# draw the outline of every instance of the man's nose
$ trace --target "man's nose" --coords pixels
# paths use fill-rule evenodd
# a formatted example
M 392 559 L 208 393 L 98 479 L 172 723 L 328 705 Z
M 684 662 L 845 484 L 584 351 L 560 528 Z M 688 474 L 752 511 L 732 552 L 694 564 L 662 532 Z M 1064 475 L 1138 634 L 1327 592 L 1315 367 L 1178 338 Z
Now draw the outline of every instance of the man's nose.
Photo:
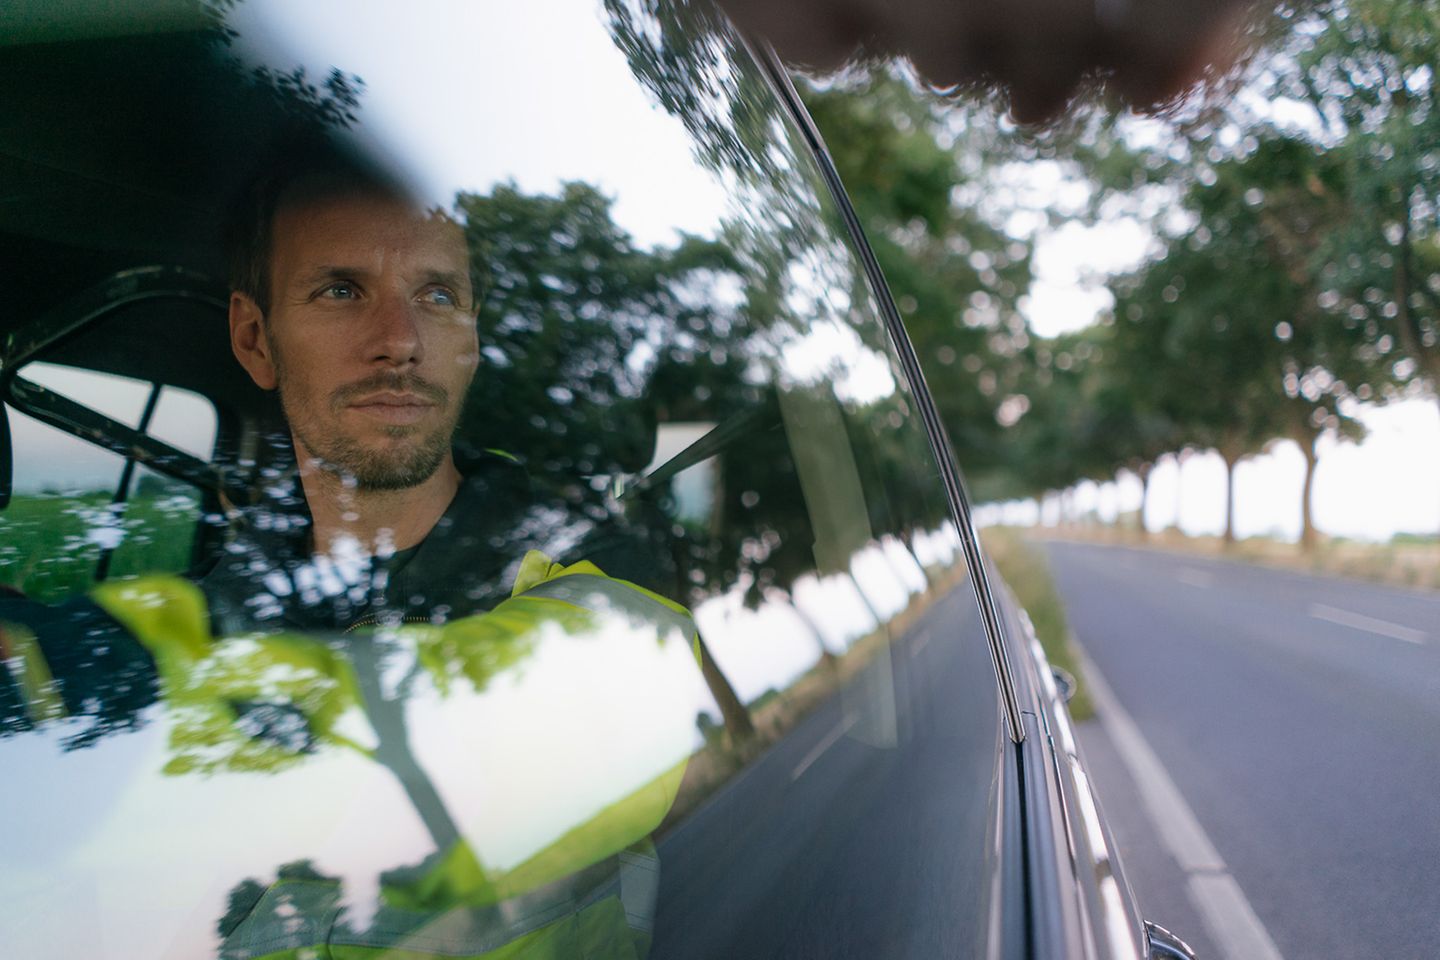
M 413 366 L 421 361 L 423 348 L 418 307 L 406 298 L 398 296 L 387 296 L 377 301 L 371 321 L 367 349 L 370 361 L 393 366 Z

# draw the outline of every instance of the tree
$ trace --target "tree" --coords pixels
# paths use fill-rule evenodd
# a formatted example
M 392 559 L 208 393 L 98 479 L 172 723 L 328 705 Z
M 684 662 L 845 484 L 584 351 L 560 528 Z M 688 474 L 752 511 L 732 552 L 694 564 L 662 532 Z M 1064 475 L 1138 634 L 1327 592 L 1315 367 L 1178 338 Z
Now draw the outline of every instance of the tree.
M 735 322 L 732 316 L 712 308 L 704 293 L 716 274 L 734 271 L 734 260 L 722 243 L 685 237 L 675 248 L 640 249 L 613 220 L 610 200 L 591 185 L 572 181 L 553 195 L 529 194 L 503 183 L 486 195 L 460 194 L 455 205 L 467 231 L 474 268 L 485 292 L 479 316 L 483 364 L 468 397 L 460 435 L 464 444 L 476 449 L 499 448 L 524 460 L 531 470 L 537 496 L 566 516 L 604 531 L 629 530 L 638 551 L 667 566 L 674 576 L 689 568 L 651 535 L 670 526 L 646 515 L 631 525 L 609 505 L 594 479 L 636 473 L 648 465 L 658 416 L 675 414 L 695 395 L 728 397 L 741 387 L 739 354 L 734 363 L 708 355 L 715 332 Z M 701 638 L 701 670 L 735 741 L 748 740 L 755 733 L 748 712 Z M 646 581 L 667 595 L 681 597 L 695 586 L 650 568 Z M 688 376 L 667 373 L 684 368 Z
M 1030 245 L 1009 236 L 960 200 L 966 180 L 959 154 L 982 149 L 977 137 L 959 139 L 948 132 L 934 101 L 893 72 L 876 68 L 858 77 L 824 86 L 801 82 L 803 100 L 820 130 L 901 313 L 944 424 L 968 468 L 979 472 L 998 467 L 1001 459 L 996 390 L 1011 356 L 1024 342 L 1024 324 L 1015 304 L 1030 282 Z
M 708 330 L 714 322 L 703 306 L 692 307 L 682 293 L 697 275 L 729 265 L 723 246 L 689 237 L 674 249 L 640 250 L 611 217 L 611 200 L 591 185 L 574 182 L 563 185 L 555 195 L 525 194 L 512 184 L 500 184 L 487 195 L 461 194 L 454 205 L 464 224 L 474 267 L 484 290 L 479 319 L 483 363 L 468 396 L 462 436 L 477 448 L 500 448 L 521 456 L 536 473 L 573 477 L 638 470 L 648 460 L 653 422 L 646 408 L 647 377 L 654 364 L 645 360 L 663 352 L 691 322 Z
M 1265 334 L 1254 324 L 1233 322 L 1229 312 L 1234 303 L 1223 299 L 1228 278 L 1222 261 L 1184 239 L 1172 242 L 1163 257 L 1136 274 L 1115 284 L 1115 334 L 1109 355 L 1135 389 L 1150 397 L 1155 409 L 1176 426 L 1186 443 L 1217 450 L 1227 466 L 1226 542 L 1233 541 L 1234 468 L 1243 457 L 1259 451 L 1266 440 L 1268 374 L 1262 348 Z
M 1349 400 L 1389 395 L 1393 383 L 1388 365 L 1377 364 L 1368 343 L 1326 309 L 1315 267 L 1316 257 L 1344 217 L 1342 168 L 1308 142 L 1267 129 L 1259 129 L 1247 154 L 1206 166 L 1205 179 L 1188 190 L 1183 204 L 1193 217 L 1187 230 L 1172 240 L 1162 258 L 1117 292 L 1116 378 L 1130 383 L 1134 393 L 1160 399 L 1160 411 L 1179 425 L 1184 439 L 1218 449 L 1232 477 L 1235 464 L 1276 436 L 1295 440 L 1307 462 L 1302 503 L 1302 546 L 1312 549 L 1317 539 L 1310 508 L 1317 443 L 1326 431 L 1351 440 L 1363 434 Z M 1225 538 L 1233 541 L 1233 479 Z
M 1324 140 L 1345 169 L 1345 216 L 1324 247 L 1319 269 L 1325 302 L 1339 314 L 1345 327 L 1363 335 L 1378 357 L 1390 362 L 1396 379 L 1417 379 L 1440 401 L 1440 224 L 1436 218 L 1440 194 L 1440 100 L 1434 71 L 1440 60 L 1440 6 L 1407 0 L 1328 0 L 1315 6 L 1282 66 L 1279 89 L 1312 105 L 1324 125 Z

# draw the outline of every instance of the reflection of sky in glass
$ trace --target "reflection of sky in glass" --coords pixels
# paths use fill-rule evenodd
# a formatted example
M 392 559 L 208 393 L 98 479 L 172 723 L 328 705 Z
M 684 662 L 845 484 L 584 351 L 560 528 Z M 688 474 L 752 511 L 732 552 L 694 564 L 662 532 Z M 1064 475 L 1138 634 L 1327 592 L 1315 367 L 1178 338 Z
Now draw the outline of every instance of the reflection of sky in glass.
M 862 589 L 869 604 L 881 617 L 887 619 L 904 609 L 914 591 L 902 577 L 882 546 L 878 544 L 873 544 L 851 557 L 851 571 L 858 586 Z
M 279 0 L 247 0 L 237 6 L 228 21 L 241 32 L 243 55 L 288 71 L 298 62 L 318 81 L 334 66 L 365 80 L 358 115 L 365 144 L 378 144 L 426 193 L 447 204 L 458 190 L 487 193 L 494 184 L 512 179 L 526 192 L 553 192 L 561 181 L 582 179 L 615 198 L 615 219 L 644 246 L 673 242 L 677 230 L 713 236 L 726 199 L 715 177 L 696 165 L 681 123 L 654 105 L 636 83 L 621 53 L 598 26 L 599 5 L 578 0 L 541 4 L 423 0 L 366 6 L 364 17 L 343 1 L 292 3 Z
M 888 538 L 867 546 L 852 557 L 850 574 L 806 575 L 795 580 L 790 597 L 800 613 L 781 600 L 766 600 L 756 610 L 744 607 L 741 587 L 704 603 L 696 611 L 696 621 L 715 658 L 743 701 L 749 702 L 770 690 L 783 690 L 814 666 L 820 654 L 820 645 L 838 654 L 877 626 L 872 611 L 887 620 L 903 610 L 928 585 L 915 559 L 896 539 Z M 950 563 L 957 555 L 958 533 L 949 521 L 940 529 L 917 532 L 916 549 L 923 563 Z
M 790 263 L 785 278 L 787 308 L 791 315 L 805 322 L 784 342 L 780 356 L 785 380 L 802 385 L 832 380 L 837 398 L 861 405 L 885 398 L 897 390 L 897 382 L 888 357 L 865 344 L 856 325 L 861 322 L 872 328 L 878 322 L 873 311 L 867 310 L 858 316 L 851 314 L 849 269 L 853 262 L 847 250 L 832 247 Z
M 695 611 L 696 622 L 715 660 L 743 702 L 750 703 L 770 690 L 783 690 L 814 665 L 820 654 L 819 646 L 800 618 L 783 604 L 766 601 L 756 609 L 746 608 L 742 601 L 742 591 L 737 589 L 701 604 Z
M 352 922 L 372 912 L 379 871 L 419 862 L 435 848 L 393 772 L 354 751 L 330 746 L 275 775 L 223 771 L 210 775 L 164 775 L 172 723 L 164 710 L 154 710 L 157 720 L 141 732 L 115 735 L 86 750 L 62 754 L 57 743 L 67 728 L 0 741 L 0 759 L 8 776 L 28 784 L 8 805 L 0 843 L 7 852 L 0 890 L 4 902 L 62 907 L 65 916 L 33 915 L 33 951 L 7 943 L 7 956 L 208 956 L 229 889 L 244 878 L 272 879 L 278 865 L 309 857 L 321 872 L 341 876 Z M 593 630 L 567 635 L 552 623 L 541 626 L 533 655 L 493 680 L 482 695 L 458 678 L 449 697 L 423 684 L 407 703 L 406 722 L 414 754 L 487 869 L 507 871 L 688 756 L 701 742 L 695 719 L 700 712 L 717 713 L 688 644 L 676 634 L 659 643 L 656 631 L 620 617 L 603 617 Z M 364 718 L 353 707 L 344 731 L 368 746 L 375 741 Z M 94 950 L 93 929 L 104 929 L 104 950 Z M 95 878 L 124 876 L 127 883 L 97 883 Z

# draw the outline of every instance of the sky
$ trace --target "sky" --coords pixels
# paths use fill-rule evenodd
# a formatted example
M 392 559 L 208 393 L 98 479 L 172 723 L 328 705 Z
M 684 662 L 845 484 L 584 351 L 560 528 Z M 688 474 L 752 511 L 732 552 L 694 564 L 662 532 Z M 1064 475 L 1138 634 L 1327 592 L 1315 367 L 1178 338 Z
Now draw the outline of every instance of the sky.
M 1315 524 L 1323 534 L 1381 542 L 1399 533 L 1440 532 L 1440 407 L 1433 399 L 1419 398 L 1384 405 L 1354 404 L 1369 434 L 1361 443 L 1321 441 L 1313 501 Z M 1075 221 L 1036 233 L 1035 281 L 1021 308 L 1033 332 L 1047 337 L 1084 328 L 1114 304 L 1103 284 L 1104 276 L 1134 269 L 1143 261 L 1152 239 L 1148 231 L 1133 220 L 1119 220 L 1090 227 Z M 1273 536 L 1295 541 L 1301 532 L 1300 497 L 1303 481 L 1303 456 L 1294 442 L 1282 441 L 1237 467 L 1236 526 L 1237 536 Z M 1156 468 L 1146 522 L 1152 530 L 1178 524 L 1185 532 L 1198 535 L 1220 533 L 1224 526 L 1225 476 L 1223 461 L 1214 452 L 1187 456 L 1182 467 L 1167 457 Z M 1077 492 L 1082 509 L 1095 509 L 1102 518 L 1139 509 L 1140 485 L 1132 476 L 1102 489 L 1086 482 Z M 1035 504 L 1007 507 L 1010 522 L 1055 522 L 1054 510 L 1042 514 Z M 1052 189 L 1054 170 L 1035 168 L 1029 189 Z
M 459 190 L 484 192 L 503 180 L 514 180 L 528 192 L 552 192 L 565 180 L 585 180 L 615 199 L 614 217 L 642 246 L 674 242 L 680 231 L 713 235 L 726 209 L 726 194 L 713 174 L 693 162 L 687 134 L 679 120 L 656 108 L 634 79 L 622 53 L 598 27 L 600 5 L 582 0 L 551 0 L 542 9 L 525 4 L 428 0 L 376 5 L 357 19 L 343 0 L 249 0 L 236 6 L 228 19 L 242 34 L 239 44 L 246 59 L 282 66 L 303 64 L 311 77 L 324 77 L 333 66 L 362 78 L 361 125 L 402 154 L 394 158 L 442 202 Z M 443 37 L 433 34 L 435 22 L 451 26 Z M 406 144 L 424 147 L 404 154 Z

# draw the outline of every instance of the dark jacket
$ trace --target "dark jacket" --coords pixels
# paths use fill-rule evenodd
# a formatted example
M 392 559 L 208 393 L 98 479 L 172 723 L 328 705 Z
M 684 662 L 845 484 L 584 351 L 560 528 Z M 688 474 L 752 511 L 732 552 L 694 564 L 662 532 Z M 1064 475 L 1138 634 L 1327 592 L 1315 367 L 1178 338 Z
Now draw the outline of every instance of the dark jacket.
M 501 455 L 491 454 L 463 462 L 464 481 L 451 504 L 421 544 L 388 557 L 357 562 L 351 567 L 310 555 L 310 516 L 302 494 L 282 488 L 264 506 L 247 511 L 217 564 L 198 581 L 208 601 L 215 636 L 258 630 L 345 631 L 366 623 L 440 622 L 490 609 L 508 596 L 518 565 L 528 551 L 539 550 L 561 563 L 590 560 L 611 577 L 629 580 L 668 597 L 676 593 L 672 565 L 665 551 L 651 548 L 649 532 L 630 528 L 593 493 L 532 481 L 522 466 Z

